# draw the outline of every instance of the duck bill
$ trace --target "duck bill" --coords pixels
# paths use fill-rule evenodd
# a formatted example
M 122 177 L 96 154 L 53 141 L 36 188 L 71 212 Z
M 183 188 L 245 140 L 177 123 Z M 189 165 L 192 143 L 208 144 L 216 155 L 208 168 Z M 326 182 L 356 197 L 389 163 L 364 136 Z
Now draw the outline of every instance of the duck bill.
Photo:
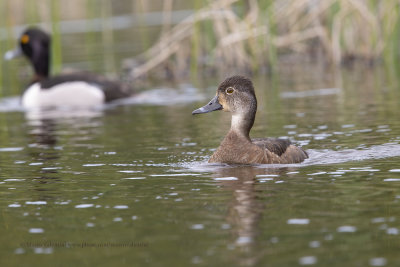
M 22 55 L 22 51 L 19 47 L 13 50 L 7 51 L 4 55 L 4 60 L 8 60 L 6 61 L 13 59 Z
M 209 103 L 202 107 L 193 111 L 192 114 L 193 115 L 199 114 L 206 113 L 218 110 L 222 110 L 223 108 L 223 106 L 219 103 L 217 94 Z

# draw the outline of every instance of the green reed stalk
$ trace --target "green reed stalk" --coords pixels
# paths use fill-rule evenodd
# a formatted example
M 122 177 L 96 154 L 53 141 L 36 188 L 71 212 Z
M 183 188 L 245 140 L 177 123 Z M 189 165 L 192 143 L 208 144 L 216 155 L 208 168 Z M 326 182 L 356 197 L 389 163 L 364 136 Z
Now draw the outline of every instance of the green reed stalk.
M 51 20 L 52 35 L 51 54 L 51 59 L 52 73 L 58 73 L 61 71 L 62 67 L 62 50 L 61 43 L 60 20 L 60 6 L 58 1 L 54 1 L 50 0 Z
M 277 67 L 278 57 L 277 53 L 277 49 L 273 41 L 276 35 L 276 23 L 275 18 L 273 12 L 273 7 L 274 1 L 268 1 L 264 11 L 262 12 L 267 14 L 267 16 L 265 20 L 268 30 L 268 35 L 264 37 L 262 36 L 264 39 L 268 48 L 268 56 L 267 61 L 271 72 L 275 72 Z M 262 10 L 264 9 L 261 6 Z
M 201 31 L 200 24 L 199 22 L 195 22 L 193 26 L 193 32 L 191 40 L 191 47 L 190 68 L 190 72 L 191 76 L 197 76 L 198 74 L 198 65 L 200 53 L 200 43 L 199 45 L 201 38 L 200 39 Z M 197 0 L 195 1 L 194 2 L 194 9 L 198 11 L 201 7 L 201 3 Z M 209 35 L 207 32 L 204 34 Z
M 102 19 L 102 33 L 103 51 L 104 49 L 103 58 L 103 64 L 107 73 L 111 73 L 116 74 L 116 60 L 114 54 L 114 40 L 112 20 L 112 1 L 107 0 L 103 0 L 101 9 Z
M 16 75 L 8 75 L 11 73 L 15 73 L 16 67 L 18 63 L 13 60 L 3 64 L 3 71 L 7 74 L 3 76 L 2 82 L 3 86 L 7 86 L 3 90 L 3 95 L 18 95 L 21 91 L 20 87 L 22 86 L 20 81 Z M 15 35 L 13 30 L 15 26 L 12 12 L 5 12 L 5 24 L 7 32 L 6 49 L 2 51 L 5 51 L 11 49 L 15 49 L 18 44 L 16 41 L 17 37 Z M 4 6 L 3 5 L 5 11 L 11 10 L 9 1 L 5 1 Z
M 96 46 L 97 41 L 96 40 L 96 34 L 94 30 L 94 22 L 96 11 L 100 8 L 97 4 L 96 0 L 87 0 L 85 9 L 86 13 L 86 20 L 85 43 L 84 48 L 86 52 L 86 57 L 84 60 L 89 62 L 91 71 L 100 72 L 102 71 L 97 61 L 96 61 L 98 48 Z
M 148 9 L 148 5 L 149 5 L 147 0 L 137 0 L 139 1 L 134 1 L 132 13 L 132 16 L 137 16 L 139 19 L 141 25 L 141 29 L 137 29 L 138 32 L 139 30 L 139 36 L 138 40 L 140 41 L 143 48 L 147 49 L 153 45 L 150 40 L 149 33 L 149 32 L 146 28 L 145 22 L 144 19 L 144 15 L 149 11 Z

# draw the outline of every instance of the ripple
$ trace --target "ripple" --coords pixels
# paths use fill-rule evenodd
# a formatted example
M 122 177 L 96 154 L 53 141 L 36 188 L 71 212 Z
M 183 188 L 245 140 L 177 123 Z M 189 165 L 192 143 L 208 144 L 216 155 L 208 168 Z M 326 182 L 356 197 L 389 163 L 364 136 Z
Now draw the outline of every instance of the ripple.
M 302 265 L 312 265 L 317 263 L 317 258 L 314 256 L 304 256 L 299 259 L 299 264 Z
M 399 230 L 397 228 L 391 227 L 393 228 L 388 228 L 386 231 L 387 234 L 392 235 L 397 235 L 399 234 Z
M 346 226 L 341 226 L 337 228 L 337 232 L 346 233 L 351 233 L 356 232 L 357 228 L 353 226 L 348 226 L 344 225 Z
M 43 162 L 34 162 L 29 164 L 31 166 L 38 166 L 43 165 Z
M 236 177 L 222 177 L 218 178 L 213 178 L 214 180 L 219 181 L 231 181 L 238 180 L 238 178 Z
M 392 169 L 390 170 L 388 171 L 390 172 L 400 172 L 400 169 Z
M 14 254 L 24 254 L 25 252 L 26 251 L 22 248 L 17 248 L 14 252 Z
M 81 166 L 86 167 L 95 167 L 104 166 L 105 164 L 100 163 L 98 164 L 84 164 Z
M 141 173 L 144 171 L 140 171 L 128 170 L 122 170 L 117 172 L 124 173 Z
M 384 258 L 373 258 L 369 260 L 370 267 L 371 266 L 385 266 L 387 262 L 388 261 Z
M 245 245 L 249 244 L 253 242 L 253 238 L 249 236 L 242 236 L 238 237 L 238 238 L 235 243 L 239 245 Z
M 386 182 L 399 182 L 400 180 L 400 178 L 387 178 L 382 181 Z
M 328 172 L 321 171 L 323 172 L 319 172 L 308 174 L 306 175 L 312 176 L 325 174 Z
M 0 152 L 12 152 L 21 151 L 25 148 L 23 147 L 6 147 L 4 148 L 0 148 Z
M 379 217 L 371 219 L 371 222 L 374 223 L 382 223 L 386 221 L 386 219 L 382 217 Z
M 177 173 L 175 174 L 152 174 L 149 176 L 156 177 L 169 177 L 186 176 L 198 176 L 201 174 L 195 173 Z
M 44 229 L 40 228 L 30 228 L 29 231 L 29 233 L 40 234 L 40 233 L 44 233 Z
M 318 241 L 311 241 L 309 244 L 310 247 L 313 248 L 317 248 L 321 246 L 321 243 Z
M 4 182 L 17 181 L 25 181 L 25 179 L 20 179 L 10 178 L 12 179 L 7 179 L 3 180 Z
M 287 220 L 287 224 L 294 224 L 301 225 L 305 225 L 309 224 L 310 220 L 306 218 L 292 218 Z
M 354 161 L 358 161 L 374 159 L 380 159 L 400 156 L 400 144 L 390 143 L 380 145 L 376 145 L 363 149 L 346 149 L 337 151 L 329 150 L 306 150 L 309 154 L 309 158 L 301 164 L 291 165 L 294 166 L 304 166 L 324 164 L 335 164 L 349 162 Z M 375 169 L 371 169 L 369 170 L 365 169 L 364 171 L 380 171 Z
M 283 98 L 302 98 L 318 96 L 336 95 L 339 94 L 342 90 L 339 88 L 320 88 L 322 89 L 307 90 L 303 91 L 289 92 L 283 92 L 279 95 Z
M 204 225 L 202 224 L 195 224 L 193 225 L 189 228 L 196 230 L 200 230 L 204 229 Z
M 114 209 L 127 209 L 130 208 L 126 205 L 116 205 L 115 204 Z
M 47 203 L 47 201 L 26 201 L 25 204 L 30 205 L 46 205 Z
M 53 252 L 53 248 L 50 247 L 46 248 L 39 247 L 35 247 L 34 249 L 34 253 L 37 254 L 52 254 Z
M 204 95 L 198 93 L 197 89 L 190 86 L 183 86 L 180 88 L 160 88 L 149 90 L 144 91 L 135 95 L 135 96 L 119 100 L 120 103 L 128 105 L 133 104 L 140 104 L 163 105 L 172 105 L 182 103 L 187 103 L 204 100 L 205 99 Z
M 94 206 L 94 204 L 78 204 L 80 205 L 75 205 L 75 208 L 89 208 Z

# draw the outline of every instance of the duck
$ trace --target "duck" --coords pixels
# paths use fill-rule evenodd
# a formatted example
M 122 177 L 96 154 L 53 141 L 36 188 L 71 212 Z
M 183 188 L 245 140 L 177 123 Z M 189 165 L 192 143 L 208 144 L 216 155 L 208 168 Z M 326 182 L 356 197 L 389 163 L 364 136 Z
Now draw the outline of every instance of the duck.
M 231 128 L 223 139 L 220 145 L 212 155 L 208 162 L 213 163 L 242 164 L 288 164 L 299 163 L 308 158 L 307 152 L 300 147 L 295 146 L 290 140 L 275 138 L 261 138 L 251 139 L 249 135 L 252 127 L 254 123 L 257 109 L 257 101 L 253 84 L 249 78 L 238 75 L 225 79 L 218 87 L 215 97 L 206 105 L 193 111 L 193 115 L 206 113 L 220 110 L 232 113 L 231 124 Z
M 50 59 L 51 39 L 50 35 L 38 28 L 34 27 L 28 27 L 21 35 L 18 40 L 19 45 L 16 49 L 5 53 L 4 59 L 9 60 L 22 55 L 26 57 L 32 66 L 34 71 L 34 75 L 31 82 L 22 94 L 21 102 L 23 107 L 27 109 L 36 108 L 59 107 L 63 106 L 86 107 L 97 106 L 114 100 L 131 96 L 131 89 L 129 85 L 108 79 L 100 75 L 87 72 L 77 72 L 62 74 L 54 76 L 49 76 L 50 64 Z

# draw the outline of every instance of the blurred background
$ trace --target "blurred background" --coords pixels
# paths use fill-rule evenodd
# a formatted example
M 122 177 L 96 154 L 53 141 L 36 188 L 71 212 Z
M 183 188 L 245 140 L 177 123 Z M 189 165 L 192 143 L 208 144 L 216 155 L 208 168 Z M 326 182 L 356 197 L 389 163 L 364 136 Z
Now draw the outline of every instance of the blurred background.
M 395 0 L 379 1 L 357 0 L 286 0 L 274 1 L 238 0 L 194 1 L 170 0 L 163 1 L 127 0 L 114 1 L 106 0 L 44 0 L 32 1 L 14 0 L 0 0 L 0 9 L 2 13 L 0 20 L 0 54 L 16 46 L 16 40 L 24 29 L 31 24 L 40 27 L 52 34 L 52 71 L 56 73 L 69 68 L 93 71 L 113 77 L 120 77 L 133 80 L 138 78 L 155 79 L 195 80 L 200 76 L 218 75 L 225 77 L 231 73 L 255 74 L 260 73 L 272 73 L 284 64 L 318 63 L 323 67 L 353 66 L 372 67 L 378 64 L 387 67 L 395 75 L 398 66 L 399 46 L 399 21 L 400 3 Z M 0 64 L 0 94 L 4 96 L 18 94 L 15 90 L 21 81 L 26 83 L 30 76 L 30 67 L 24 60 Z

